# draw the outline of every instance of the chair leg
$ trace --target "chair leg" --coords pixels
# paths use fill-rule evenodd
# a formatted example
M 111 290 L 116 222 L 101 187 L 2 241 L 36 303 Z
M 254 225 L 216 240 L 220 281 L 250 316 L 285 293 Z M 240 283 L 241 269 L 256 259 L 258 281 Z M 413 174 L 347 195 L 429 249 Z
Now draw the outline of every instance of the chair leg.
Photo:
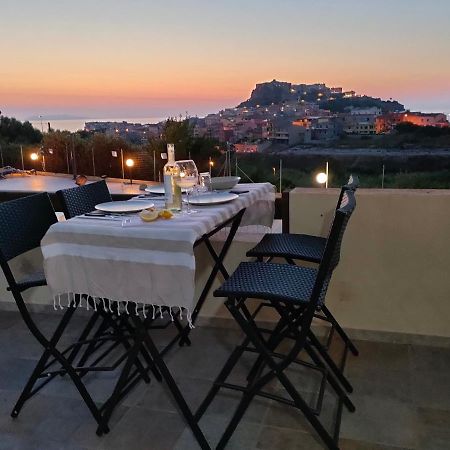
M 243 396 L 231 419 L 226 428 L 217 445 L 216 449 L 220 450 L 224 449 L 238 425 L 241 419 L 245 413 L 254 397 L 255 396 L 247 392 L 244 392 Z
M 94 334 L 92 342 L 89 343 L 86 349 L 82 355 L 78 363 L 79 366 L 84 366 L 86 362 L 96 349 L 96 339 L 100 337 L 101 335 L 105 333 L 109 326 L 108 324 L 103 317 L 103 321 L 102 321 Z
M 355 412 L 355 407 L 349 398 L 327 369 L 326 374 L 327 380 L 337 394 L 350 412 Z M 305 345 L 305 350 L 317 366 L 326 369 L 325 365 L 322 363 L 312 347 L 307 342 Z
M 321 310 L 329 321 L 330 321 L 346 345 L 349 348 L 353 355 L 357 356 L 359 355 L 359 351 L 345 332 L 334 317 L 325 304 L 322 304 L 321 309 Z
M 69 375 L 83 400 L 97 423 L 101 426 L 102 422 L 101 414 L 92 398 L 88 392 L 79 375 L 72 365 L 68 361 L 61 352 L 56 349 L 56 345 L 75 309 L 73 306 L 68 307 L 54 335 L 50 341 L 44 336 L 36 326 L 29 313 L 21 297 L 17 297 L 16 301 L 22 316 L 31 332 L 38 341 L 45 349 L 44 353 L 18 401 L 11 415 L 16 418 L 19 412 L 27 398 L 35 382 L 40 371 L 37 369 L 44 367 L 46 361 L 49 357 L 53 357 Z M 102 433 L 108 433 L 109 429 L 106 425 L 102 427 Z M 13 291 L 13 294 L 18 294 Z
M 283 339 L 280 335 L 281 332 L 286 325 L 284 320 L 280 319 L 277 324 L 274 328 L 268 341 L 268 347 L 273 351 L 279 344 Z M 259 372 L 263 369 L 264 365 L 264 359 L 262 355 L 258 355 L 257 359 L 254 364 L 247 377 L 247 381 L 249 381 Z
M 353 387 L 343 373 L 335 363 L 328 353 L 323 347 L 317 338 L 311 330 L 308 336 L 312 345 L 319 353 L 322 358 L 325 362 L 328 367 L 333 373 L 342 385 L 346 390 L 347 392 L 352 393 L 353 391 Z
M 330 450 L 338 450 L 337 444 L 323 426 L 318 418 L 314 414 L 306 402 L 298 392 L 283 371 L 288 364 L 277 364 L 271 356 L 270 351 L 261 339 L 259 333 L 256 329 L 256 325 L 243 317 L 238 308 L 230 298 L 226 303 L 227 308 L 258 351 L 263 357 L 265 362 L 274 373 L 292 399 L 296 407 L 302 411 L 306 418 Z M 223 436 L 220 442 L 223 447 L 226 443 L 224 439 L 228 436 Z M 282 365 L 285 368 L 281 369 Z M 299 345 L 297 342 L 297 349 Z
M 51 356 L 51 348 L 55 347 L 59 341 L 71 318 L 75 310 L 74 308 L 68 308 L 65 312 L 62 318 L 49 342 L 31 375 L 26 384 L 17 402 L 12 411 L 11 416 L 14 418 L 18 416 L 24 404 L 29 397 L 32 390 L 36 382 L 44 369 L 47 362 Z
M 92 330 L 94 328 L 95 324 L 99 317 L 99 313 L 94 313 L 91 317 L 86 326 L 83 330 L 79 337 L 77 342 L 81 342 L 86 340 L 88 335 Z M 82 344 L 75 344 L 74 348 L 72 350 L 67 359 L 70 364 L 72 364 L 80 350 L 82 346 Z M 61 374 L 62 377 L 65 374 Z
M 228 377 L 238 361 L 244 352 L 249 342 L 247 337 L 241 345 L 236 347 L 231 355 L 228 359 L 221 371 L 215 380 L 212 386 L 207 395 L 198 408 L 194 415 L 195 418 L 198 422 L 206 410 L 217 394 L 221 386 L 220 385 L 225 382 Z

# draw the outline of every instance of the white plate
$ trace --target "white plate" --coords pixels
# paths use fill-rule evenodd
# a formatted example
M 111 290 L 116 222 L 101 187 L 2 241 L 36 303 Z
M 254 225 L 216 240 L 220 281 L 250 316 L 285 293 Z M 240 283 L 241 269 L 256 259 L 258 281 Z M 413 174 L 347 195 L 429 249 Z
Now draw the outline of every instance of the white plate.
M 212 177 L 211 179 L 211 183 L 212 189 L 219 190 L 224 190 L 231 189 L 238 184 L 241 178 L 237 176 L 225 176 L 223 177 Z
M 163 195 L 165 194 L 164 185 L 162 184 L 158 184 L 160 185 L 152 185 L 145 188 L 145 192 L 151 193 L 152 194 Z
M 145 188 L 145 192 L 146 192 L 157 195 L 165 195 L 165 191 L 163 183 L 158 185 L 155 185 Z M 182 189 L 182 192 L 185 193 L 186 191 L 186 189 Z
M 95 209 L 105 212 L 116 213 L 128 213 L 137 212 L 153 207 L 154 203 L 149 201 L 135 200 L 129 200 L 127 201 L 113 201 L 99 204 L 95 206 Z
M 190 197 L 189 200 L 192 205 L 200 206 L 205 205 L 212 205 L 226 203 L 231 201 L 239 197 L 237 194 L 230 193 L 226 192 L 210 192 L 212 193 L 207 193 Z

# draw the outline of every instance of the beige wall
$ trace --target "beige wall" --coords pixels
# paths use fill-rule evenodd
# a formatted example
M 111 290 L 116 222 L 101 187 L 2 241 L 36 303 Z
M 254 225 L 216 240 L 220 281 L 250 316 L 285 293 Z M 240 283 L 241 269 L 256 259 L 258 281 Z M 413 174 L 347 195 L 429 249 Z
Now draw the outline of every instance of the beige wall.
M 357 207 L 348 227 L 343 244 L 341 261 L 334 275 L 327 298 L 327 303 L 343 326 L 351 329 L 403 333 L 445 337 L 450 337 L 450 190 L 393 190 L 361 189 L 357 191 Z M 290 232 L 325 235 L 338 194 L 336 189 L 296 189 L 290 194 Z

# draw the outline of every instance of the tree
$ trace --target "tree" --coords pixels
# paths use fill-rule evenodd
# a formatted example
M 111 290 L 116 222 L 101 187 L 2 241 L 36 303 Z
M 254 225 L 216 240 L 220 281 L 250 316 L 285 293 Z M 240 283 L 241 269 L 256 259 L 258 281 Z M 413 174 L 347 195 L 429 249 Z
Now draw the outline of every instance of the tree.
M 15 119 L 16 118 L 1 117 L 0 122 L 0 140 L 5 144 L 23 144 L 23 145 L 40 143 L 42 140 L 42 133 L 33 127 L 30 122 L 27 121 L 23 123 Z
M 147 146 L 147 150 L 153 155 L 154 151 L 156 156 L 156 172 L 161 171 L 165 163 L 160 157 L 161 153 L 165 153 L 168 143 L 175 143 L 175 155 L 177 160 L 188 159 L 192 159 L 195 161 L 199 171 L 209 171 L 208 161 L 210 157 L 217 158 L 220 154 L 220 145 L 217 140 L 205 137 L 193 137 L 193 127 L 188 119 L 179 121 L 169 118 L 164 127 L 161 136 L 157 138 L 150 139 Z

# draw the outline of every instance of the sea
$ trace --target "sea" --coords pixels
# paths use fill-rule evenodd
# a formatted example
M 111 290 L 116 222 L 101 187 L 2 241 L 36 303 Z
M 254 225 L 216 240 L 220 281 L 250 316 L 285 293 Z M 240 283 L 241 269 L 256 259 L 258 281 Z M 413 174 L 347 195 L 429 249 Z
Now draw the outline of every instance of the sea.
M 103 122 L 120 122 L 125 121 L 129 123 L 141 123 L 139 124 L 157 123 L 166 120 L 168 117 L 138 117 L 136 118 L 91 118 L 69 119 L 48 119 L 44 118 L 41 120 L 30 120 L 31 124 L 36 128 L 42 131 L 47 131 L 49 122 L 52 129 L 57 130 L 65 130 L 73 132 L 84 129 L 85 122 L 96 122 L 94 121 Z

